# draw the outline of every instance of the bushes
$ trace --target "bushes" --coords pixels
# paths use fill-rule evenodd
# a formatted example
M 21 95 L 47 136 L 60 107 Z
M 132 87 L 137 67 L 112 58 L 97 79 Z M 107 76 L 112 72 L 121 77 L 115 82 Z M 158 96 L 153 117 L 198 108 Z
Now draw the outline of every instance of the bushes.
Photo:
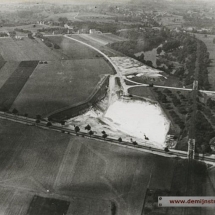
M 52 47 L 52 43 L 47 40 L 44 40 L 45 45 L 49 47 Z
M 54 44 L 54 48 L 56 49 L 60 49 L 60 46 L 56 44 Z
M 20 32 L 28 34 L 32 34 L 32 32 L 28 30 L 21 29 L 17 28 L 13 29 L 18 32 Z

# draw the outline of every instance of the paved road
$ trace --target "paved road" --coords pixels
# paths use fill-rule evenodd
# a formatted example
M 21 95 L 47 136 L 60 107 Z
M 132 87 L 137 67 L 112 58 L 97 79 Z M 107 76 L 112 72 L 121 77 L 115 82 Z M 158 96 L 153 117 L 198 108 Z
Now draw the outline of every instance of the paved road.
M 90 135 L 84 131 L 85 132 L 81 131 L 82 132 L 78 132 L 78 135 L 83 137 L 84 138 L 88 138 L 95 139 L 101 141 L 101 143 L 107 143 L 117 145 L 123 147 L 129 148 L 135 150 L 151 153 L 167 157 L 178 157 L 186 159 L 187 157 L 187 152 L 174 150 L 172 149 L 167 153 L 162 149 L 155 148 L 148 146 L 137 145 L 133 145 L 132 143 L 124 141 L 120 142 L 116 139 L 111 138 L 107 138 L 105 139 L 98 135 Z M 34 122 L 37 120 L 29 117 L 20 116 L 9 113 L 1 112 L 0 110 L 0 118 L 5 120 L 9 120 L 18 123 L 24 124 L 28 126 L 35 126 L 44 129 L 52 130 L 58 132 L 64 132 L 71 135 L 77 135 L 75 131 L 72 129 L 64 127 L 66 126 L 62 126 L 59 124 L 55 123 L 48 127 L 47 126 L 47 121 L 43 120 L 39 123 Z M 196 160 L 200 160 L 210 164 L 215 165 L 215 157 L 199 155 L 200 156 L 196 156 Z

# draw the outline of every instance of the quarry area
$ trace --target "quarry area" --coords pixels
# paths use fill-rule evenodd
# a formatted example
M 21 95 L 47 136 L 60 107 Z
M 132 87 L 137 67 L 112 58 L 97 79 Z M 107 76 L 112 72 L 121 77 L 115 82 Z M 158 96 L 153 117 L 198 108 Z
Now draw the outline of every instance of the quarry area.
M 69 120 L 68 119 L 67 125 L 70 127 L 79 126 L 83 130 L 85 129 L 86 125 L 90 125 L 92 129 L 93 133 L 98 134 L 104 132 L 109 136 L 116 139 L 121 138 L 125 141 L 134 142 L 134 141 L 141 145 L 145 145 L 160 148 L 164 148 L 166 145 L 166 137 L 170 127 L 170 122 L 166 116 L 157 102 L 144 98 L 138 98 L 126 96 L 125 95 L 121 86 L 122 86 L 119 82 L 120 79 L 117 79 L 119 75 L 110 76 L 109 85 L 108 91 L 106 97 L 85 113 Z M 141 73 L 144 68 L 141 68 Z

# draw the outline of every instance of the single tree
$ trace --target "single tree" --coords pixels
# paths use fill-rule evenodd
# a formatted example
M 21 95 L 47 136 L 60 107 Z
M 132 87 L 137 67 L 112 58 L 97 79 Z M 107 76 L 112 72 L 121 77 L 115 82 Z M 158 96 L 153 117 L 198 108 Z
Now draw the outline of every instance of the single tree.
M 51 122 L 47 122 L 46 126 L 48 127 L 53 125 L 52 124 Z
M 77 134 L 80 130 L 79 126 L 75 126 L 75 131 Z
M 90 131 L 91 130 L 91 126 L 89 124 L 85 127 L 85 131 L 86 130 Z
M 61 121 L 61 125 L 64 126 L 65 125 L 65 121 Z
M 101 136 L 104 138 L 104 139 L 108 137 L 108 135 L 106 133 Z
M 118 140 L 120 142 L 122 142 L 122 138 L 120 136 Z
M 165 147 L 164 150 L 165 152 L 169 152 L 169 151 L 168 147 Z
M 52 121 L 52 118 L 50 117 L 48 117 L 48 121 Z
M 41 115 L 36 115 L 36 119 L 42 120 L 41 119 Z
M 90 129 L 89 134 L 90 136 L 94 134 L 95 133 L 91 130 Z
M 138 145 L 136 141 L 135 142 L 134 140 L 133 145 Z
M 12 111 L 12 113 L 16 115 L 17 113 L 18 115 L 18 111 L 15 107 Z

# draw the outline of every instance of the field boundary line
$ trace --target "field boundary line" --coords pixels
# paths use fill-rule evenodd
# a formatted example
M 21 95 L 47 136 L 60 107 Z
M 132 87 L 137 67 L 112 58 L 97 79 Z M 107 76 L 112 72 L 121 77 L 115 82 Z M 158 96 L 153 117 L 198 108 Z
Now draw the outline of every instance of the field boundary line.
M 76 139 L 74 138 L 75 139 L 70 139 L 67 147 L 64 152 L 64 154 L 59 167 L 57 175 L 54 182 L 53 189 L 55 190 L 57 188 L 59 180 L 60 180 L 63 173 L 64 168 L 67 161 L 72 148 L 74 143 Z M 79 157 L 79 153 L 81 149 L 82 145 L 82 143 L 77 145 L 79 146 L 77 147 L 79 147 L 76 154 L 74 158 L 74 162 L 71 169 L 75 170 L 74 169 L 75 164 L 76 165 L 78 157 Z M 73 179 L 73 176 L 72 177 Z

